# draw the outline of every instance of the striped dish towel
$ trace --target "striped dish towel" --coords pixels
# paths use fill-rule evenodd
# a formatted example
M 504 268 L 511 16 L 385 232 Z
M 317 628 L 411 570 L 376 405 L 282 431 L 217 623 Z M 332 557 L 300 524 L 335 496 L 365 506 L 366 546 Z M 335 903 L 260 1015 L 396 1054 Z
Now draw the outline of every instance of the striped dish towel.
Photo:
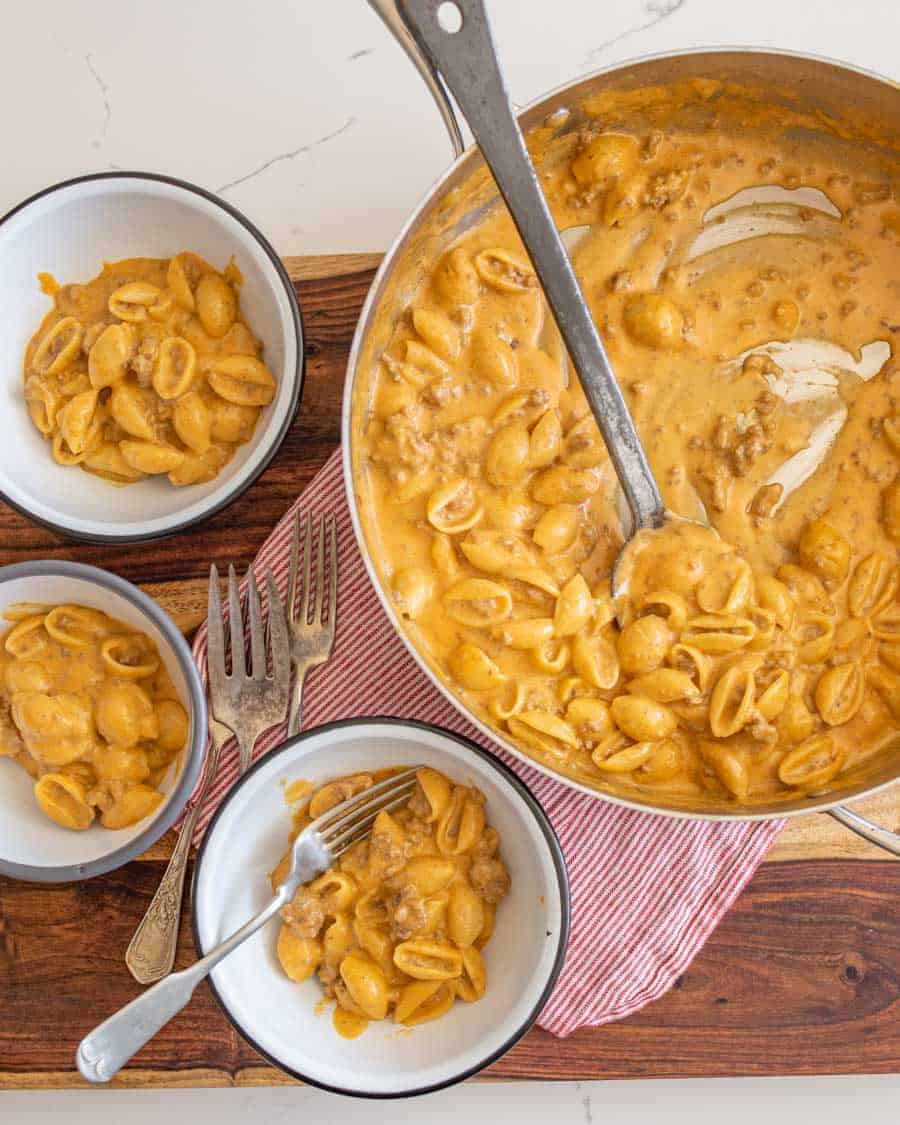
M 565 969 L 538 1023 L 557 1036 L 625 1017 L 662 995 L 685 969 L 754 873 L 781 827 L 779 822 L 725 824 L 671 819 L 627 810 L 578 793 L 510 757 L 466 721 L 434 687 L 410 656 L 384 613 L 371 586 L 355 540 L 344 492 L 339 449 L 278 525 L 257 556 L 255 566 L 271 565 L 283 598 L 286 590 L 292 527 L 297 513 L 337 512 L 340 608 L 333 659 L 310 675 L 304 690 L 304 728 L 346 717 L 392 715 L 435 723 L 473 739 L 503 760 L 529 786 L 550 817 L 566 857 L 572 892 L 572 931 Z M 195 839 L 198 843 L 218 803 L 238 776 L 236 752 L 224 752 L 219 774 L 198 819 Z M 206 677 L 206 625 L 198 633 L 193 649 L 202 675 Z M 256 758 L 285 739 L 284 726 L 259 740 Z M 358 661 L 365 652 L 365 676 L 358 675 Z

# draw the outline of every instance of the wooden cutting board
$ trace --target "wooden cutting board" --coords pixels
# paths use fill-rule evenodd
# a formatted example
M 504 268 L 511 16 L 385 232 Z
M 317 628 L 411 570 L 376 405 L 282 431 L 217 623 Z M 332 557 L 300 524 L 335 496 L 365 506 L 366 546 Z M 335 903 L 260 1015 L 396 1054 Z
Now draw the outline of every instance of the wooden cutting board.
M 687 972 L 665 998 L 629 1019 L 560 1040 L 536 1029 L 486 1073 L 489 1078 L 567 1079 L 900 1072 L 900 863 L 892 862 L 823 815 L 793 822 L 736 905 Z M 0 878 L 0 1088 L 56 1088 L 83 1085 L 73 1063 L 77 1042 L 93 1025 L 139 992 L 121 958 L 162 874 L 173 841 L 167 836 L 140 859 L 107 876 L 77 884 L 49 888 Z M 248 564 L 270 530 L 338 443 L 341 390 L 352 331 L 379 257 L 371 255 L 287 259 L 302 305 L 307 337 L 307 380 L 301 411 L 272 466 L 240 500 L 198 529 L 171 540 L 131 547 L 78 546 L 61 540 L 0 505 L 0 565 L 43 557 L 74 559 L 110 569 L 147 588 L 188 631 L 202 619 L 209 562 Z M 260 1058 L 232 1029 L 203 984 L 188 1007 L 119 1075 L 117 1086 L 152 1087 L 276 1084 L 290 1081 Z M 863 804 L 860 809 L 896 829 L 900 824 L 900 788 Z M 185 966 L 194 956 L 187 922 L 183 922 L 177 966 Z

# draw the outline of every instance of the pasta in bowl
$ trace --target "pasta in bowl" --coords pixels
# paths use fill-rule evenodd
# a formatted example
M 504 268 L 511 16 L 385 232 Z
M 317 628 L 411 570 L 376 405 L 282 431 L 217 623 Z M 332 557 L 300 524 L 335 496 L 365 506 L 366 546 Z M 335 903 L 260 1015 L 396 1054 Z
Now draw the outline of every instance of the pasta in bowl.
M 266 755 L 230 790 L 208 828 L 198 855 L 192 896 L 193 926 L 198 953 L 207 951 L 271 898 L 267 876 L 284 856 L 286 838 L 294 823 L 290 807 L 335 798 L 334 779 L 356 779 L 354 785 L 382 770 L 417 765 L 438 804 L 445 791 L 437 776 L 462 789 L 468 800 L 476 790 L 484 800 L 478 805 L 499 841 L 499 856 L 508 875 L 508 892 L 498 901 L 490 940 L 480 942 L 492 905 L 484 897 L 480 918 L 482 929 L 469 945 L 478 919 L 457 905 L 453 923 L 459 945 L 449 935 L 447 907 L 453 884 L 498 897 L 507 881 L 490 857 L 440 856 L 426 877 L 427 857 L 404 854 L 412 819 L 426 821 L 429 814 L 417 800 L 404 830 L 403 865 L 393 876 L 404 885 L 418 883 L 418 890 L 388 889 L 379 870 L 326 876 L 280 928 L 277 920 L 213 970 L 209 983 L 230 1021 L 261 1054 L 296 1078 L 353 1096 L 397 1097 L 423 1093 L 466 1078 L 508 1050 L 534 1022 L 561 970 L 568 940 L 570 905 L 564 862 L 552 829 L 538 803 L 511 771 L 475 744 L 439 727 L 399 719 L 344 720 L 308 731 Z M 415 984 L 401 1009 L 388 997 L 392 1019 L 370 1019 L 364 1033 L 348 1042 L 340 1030 L 358 1030 L 366 1016 L 342 1007 L 336 1030 L 322 979 L 337 973 L 338 991 L 353 987 L 364 1004 L 376 1004 L 380 980 L 369 966 L 397 974 L 389 991 L 408 981 Z M 477 1001 L 458 963 L 473 949 L 480 957 L 486 986 Z M 399 938 L 417 925 L 417 899 L 432 899 L 425 911 L 436 922 L 431 936 Z M 426 837 L 448 841 L 439 819 L 421 831 L 418 847 L 427 849 Z M 447 862 L 455 868 L 448 885 L 428 893 L 421 879 L 447 877 Z M 379 853 L 400 860 L 399 843 L 391 827 L 391 842 Z M 316 927 L 318 907 L 326 917 L 317 937 L 300 936 Z M 397 968 L 393 952 L 399 950 L 400 962 L 429 980 Z M 385 912 L 389 910 L 398 926 L 395 941 Z M 359 893 L 351 904 L 351 877 Z
M 0 610 L 6 619 L 0 649 L 0 869 L 13 877 L 56 882 L 90 877 L 123 864 L 158 838 L 176 818 L 198 778 L 205 746 L 206 710 L 201 684 L 186 642 L 162 610 L 138 589 L 112 574 L 83 565 L 47 561 L 0 569 Z
M 482 952 L 494 932 L 496 907 L 509 892 L 510 877 L 501 857 L 499 834 L 485 820 L 484 795 L 475 787 L 456 784 L 434 768 L 419 769 L 416 790 L 400 809 L 378 813 L 369 839 L 359 842 L 331 869 L 300 889 L 283 911 L 276 952 L 283 970 L 292 981 L 301 982 L 316 974 L 327 998 L 334 1000 L 333 1026 L 341 1037 L 352 1039 L 363 1033 L 370 1022 L 392 1016 L 395 1023 L 409 1028 L 444 1016 L 458 999 L 471 1004 L 484 998 L 487 982 Z M 327 782 L 302 803 L 293 816 L 292 840 L 309 823 L 338 804 L 364 791 L 393 771 L 365 771 Z M 289 852 L 270 876 L 274 891 L 290 862 Z
M 0 336 L 4 354 L 24 358 L 24 371 L 11 361 L 7 368 L 8 440 L 0 454 L 0 497 L 25 515 L 65 536 L 92 541 L 130 542 L 164 536 L 201 521 L 229 504 L 256 480 L 277 452 L 299 406 L 304 374 L 303 333 L 296 296 L 286 270 L 261 233 L 225 201 L 182 181 L 141 173 L 118 173 L 81 177 L 46 189 L 0 219 L 0 283 L 7 301 Z M 37 283 L 41 274 L 47 290 L 60 281 L 49 316 L 47 295 Z

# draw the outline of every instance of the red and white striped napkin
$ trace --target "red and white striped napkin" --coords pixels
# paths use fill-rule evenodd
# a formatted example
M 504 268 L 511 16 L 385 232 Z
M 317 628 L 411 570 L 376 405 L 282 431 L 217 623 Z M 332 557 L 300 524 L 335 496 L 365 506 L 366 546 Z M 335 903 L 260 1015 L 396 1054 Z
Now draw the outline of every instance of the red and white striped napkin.
M 505 761 L 529 787 L 550 816 L 566 857 L 572 893 L 572 932 L 565 968 L 538 1024 L 558 1036 L 625 1017 L 662 995 L 685 969 L 754 873 L 781 827 L 779 822 L 725 824 L 672 819 L 626 810 L 578 793 L 512 758 L 475 729 L 440 695 L 408 653 L 380 605 L 370 583 L 356 543 L 345 498 L 339 449 L 277 526 L 255 559 L 256 568 L 269 564 L 285 597 L 293 521 L 297 513 L 336 512 L 339 556 L 339 610 L 333 659 L 310 675 L 304 690 L 304 729 L 339 718 L 386 715 L 429 721 L 470 737 Z M 224 752 L 220 772 L 198 818 L 195 841 L 199 841 L 217 805 L 238 776 L 236 751 Z M 268 733 L 256 747 L 257 758 L 285 739 L 284 726 Z M 206 677 L 206 625 L 198 633 L 193 649 L 202 675 Z

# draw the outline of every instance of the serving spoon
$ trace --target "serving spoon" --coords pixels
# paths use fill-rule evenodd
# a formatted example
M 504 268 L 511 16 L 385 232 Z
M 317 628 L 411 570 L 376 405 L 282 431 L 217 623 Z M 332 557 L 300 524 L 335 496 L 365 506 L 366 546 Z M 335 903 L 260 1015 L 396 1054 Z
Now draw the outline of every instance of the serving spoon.
M 369 0 L 421 71 L 449 90 L 462 110 L 523 241 L 607 449 L 631 517 L 631 528 L 612 570 L 613 595 L 622 592 L 623 563 L 636 534 L 645 529 L 657 529 L 670 519 L 684 519 L 667 510 L 602 341 L 547 204 L 509 100 L 483 0 Z M 395 18 L 387 18 L 386 9 L 399 18 L 425 58 L 425 66 L 415 57 Z

